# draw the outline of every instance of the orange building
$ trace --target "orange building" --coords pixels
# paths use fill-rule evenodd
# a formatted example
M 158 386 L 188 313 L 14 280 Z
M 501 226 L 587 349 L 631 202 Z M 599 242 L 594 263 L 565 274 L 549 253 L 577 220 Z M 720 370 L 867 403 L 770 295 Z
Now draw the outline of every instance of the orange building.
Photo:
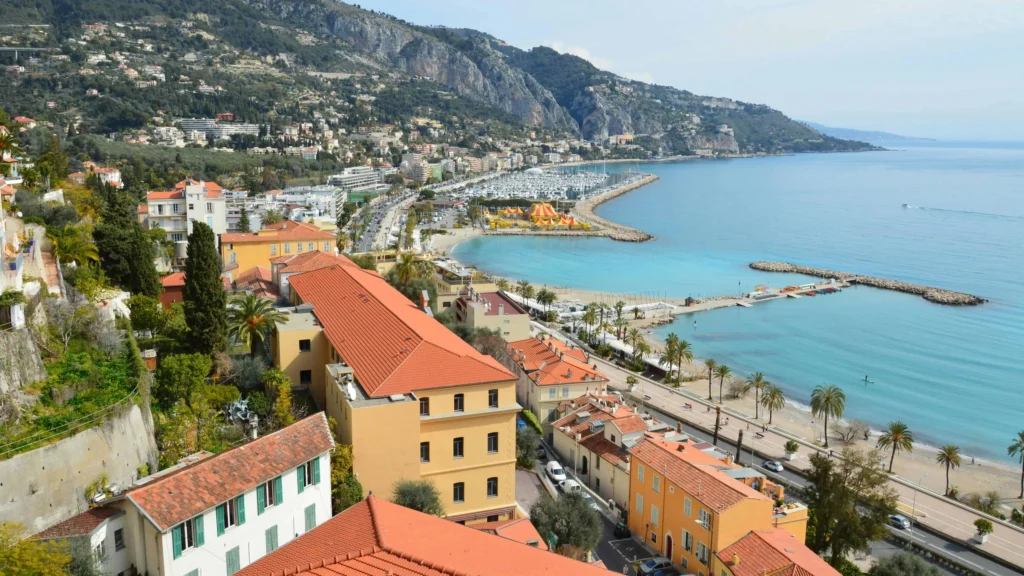
M 221 256 L 225 272 L 233 277 L 254 267 L 260 267 L 270 270 L 273 258 L 316 251 L 329 253 L 333 252 L 335 236 L 310 224 L 287 220 L 280 223 L 268 225 L 257 232 L 224 233 L 220 235 Z

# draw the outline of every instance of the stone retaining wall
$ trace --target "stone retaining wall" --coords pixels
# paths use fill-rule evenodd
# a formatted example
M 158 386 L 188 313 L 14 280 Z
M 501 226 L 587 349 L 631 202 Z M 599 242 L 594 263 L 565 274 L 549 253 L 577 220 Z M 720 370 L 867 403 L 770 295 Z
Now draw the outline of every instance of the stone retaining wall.
M 596 215 L 594 211 L 599 205 L 653 182 L 659 178 L 655 175 L 648 175 L 639 180 L 591 198 L 586 199 L 576 203 L 571 212 L 575 218 L 592 226 L 600 227 L 602 234 L 608 236 L 614 240 L 632 242 L 642 242 L 653 239 L 653 236 L 638 230 L 611 222 Z M 579 234 L 583 235 L 595 235 L 593 234 Z

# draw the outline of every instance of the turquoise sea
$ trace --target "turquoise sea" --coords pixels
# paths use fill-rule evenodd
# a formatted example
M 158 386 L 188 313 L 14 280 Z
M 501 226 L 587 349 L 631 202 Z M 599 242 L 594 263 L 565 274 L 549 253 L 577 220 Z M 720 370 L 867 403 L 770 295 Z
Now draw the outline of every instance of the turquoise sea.
M 806 405 L 813 387 L 826 382 L 841 385 L 847 394 L 846 418 L 862 419 L 877 428 L 896 418 L 908 423 L 919 441 L 934 444 L 952 442 L 968 453 L 1002 459 L 1013 434 L 1024 427 L 1020 408 L 1024 403 L 1024 144 L 955 143 L 899 144 L 883 152 L 699 161 L 639 165 L 640 170 L 659 174 L 660 181 L 600 206 L 599 215 L 652 233 L 657 239 L 640 245 L 595 239 L 493 237 L 472 239 L 456 247 L 454 257 L 490 272 L 543 285 L 570 286 L 613 293 L 642 293 L 682 297 L 750 291 L 757 283 L 775 286 L 807 282 L 806 277 L 754 272 L 746 266 L 754 260 L 778 260 L 886 277 L 972 293 L 991 300 L 983 306 L 958 308 L 932 304 L 919 297 L 864 287 L 851 288 L 835 295 L 767 302 L 748 309 L 730 308 L 686 316 L 657 330 L 661 336 L 673 331 L 691 342 L 697 356 L 727 363 L 738 375 L 758 370 L 784 388 L 790 400 Z

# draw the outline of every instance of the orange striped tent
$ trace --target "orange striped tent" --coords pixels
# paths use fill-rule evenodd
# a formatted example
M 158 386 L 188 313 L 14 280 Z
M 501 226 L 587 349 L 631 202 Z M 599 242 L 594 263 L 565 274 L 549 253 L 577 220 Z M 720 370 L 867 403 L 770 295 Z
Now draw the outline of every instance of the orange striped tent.
M 536 203 L 532 205 L 529 211 L 529 218 L 536 222 L 543 220 L 548 220 L 555 219 L 556 223 L 559 215 L 551 205 L 552 204 L 544 202 L 546 203 Z

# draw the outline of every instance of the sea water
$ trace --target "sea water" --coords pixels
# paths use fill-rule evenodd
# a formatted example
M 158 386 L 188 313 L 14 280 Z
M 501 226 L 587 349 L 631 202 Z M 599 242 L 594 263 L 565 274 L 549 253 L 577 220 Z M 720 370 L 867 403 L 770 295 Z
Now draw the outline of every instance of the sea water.
M 610 166 L 608 170 L 638 169 L 657 174 L 661 180 L 599 207 L 600 216 L 652 233 L 657 239 L 640 245 L 595 238 L 490 237 L 473 239 L 457 246 L 454 257 L 489 272 L 546 285 L 663 297 L 707 296 L 750 292 L 758 283 L 779 286 L 809 282 L 804 276 L 751 271 L 747 265 L 754 260 L 776 260 L 889 278 L 972 293 L 990 300 L 977 307 L 941 306 L 912 295 L 864 287 L 848 288 L 841 293 L 759 303 L 751 308 L 727 308 L 680 317 L 675 323 L 655 329 L 661 338 L 671 331 L 692 343 L 696 356 L 728 364 L 735 375 L 761 371 L 796 403 L 807 404 L 814 387 L 827 382 L 841 386 L 847 395 L 845 418 L 864 420 L 878 429 L 893 419 L 907 422 L 919 442 L 954 443 L 967 453 L 1003 458 L 1015 432 L 1024 428 L 1024 163 L 1024 144 L 900 144 L 893 151 Z

